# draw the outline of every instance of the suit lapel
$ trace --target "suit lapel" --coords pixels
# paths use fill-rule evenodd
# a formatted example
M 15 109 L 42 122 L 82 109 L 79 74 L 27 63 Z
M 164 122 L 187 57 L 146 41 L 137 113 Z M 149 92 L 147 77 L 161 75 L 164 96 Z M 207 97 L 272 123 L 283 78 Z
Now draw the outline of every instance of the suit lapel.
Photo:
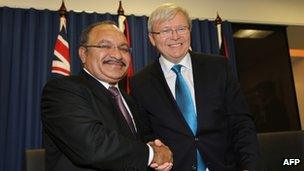
M 206 106 L 207 103 L 205 102 L 206 98 L 206 91 L 208 91 L 208 86 L 209 85 L 205 84 L 211 82 L 206 79 L 210 73 L 211 75 L 210 71 L 207 71 L 204 58 L 206 58 L 202 55 L 195 54 L 191 52 L 190 52 L 192 64 L 193 72 L 193 77 L 195 94 L 196 108 L 197 114 L 198 130 L 197 130 L 199 133 L 200 128 L 202 125 L 202 121 L 208 119 L 206 118 L 205 118 L 203 110 L 209 106 Z
M 132 100 L 130 96 L 126 94 L 122 89 L 121 91 L 122 95 L 126 102 L 128 106 L 130 111 L 131 111 L 135 124 L 137 130 L 137 134 L 135 135 L 138 140 L 140 132 L 141 126 L 140 128 L 139 120 L 138 116 L 139 116 L 138 112 L 139 112 L 134 101 Z
M 92 92 L 98 99 L 99 103 L 100 103 L 104 106 L 101 110 L 103 111 L 101 113 L 104 115 L 108 114 L 112 116 L 118 124 L 116 126 L 119 131 L 123 132 L 129 136 L 127 137 L 133 137 L 134 139 L 134 136 L 128 125 L 128 124 L 120 110 L 116 107 L 116 105 L 115 101 L 109 91 L 99 82 L 94 78 L 84 71 L 83 70 L 80 74 L 80 78 L 81 76 L 85 82 L 89 87 Z
M 152 83 L 156 86 L 154 86 L 157 90 L 159 92 L 169 99 L 174 100 L 174 99 L 170 90 L 167 84 L 163 73 L 160 65 L 158 61 L 155 61 L 153 64 L 152 71 L 151 69 L 152 77 Z
M 162 97 L 161 101 L 165 102 L 164 103 L 163 106 L 168 110 L 168 114 L 170 114 L 174 115 L 173 117 L 178 119 L 180 121 L 178 122 L 182 124 L 185 125 L 180 127 L 182 128 L 187 128 L 178 131 L 182 131 L 186 134 L 193 134 L 190 127 L 189 127 L 182 114 L 175 100 L 167 83 L 163 73 L 160 65 L 158 61 L 155 61 L 155 62 L 151 71 L 153 77 L 152 77 L 151 81 L 154 86 L 157 90 L 157 91 Z
M 111 105 L 110 96 L 111 96 L 107 89 L 99 82 L 94 78 L 83 70 L 82 71 L 80 74 L 80 77 L 82 77 L 84 81 L 89 87 L 92 91 L 96 97 L 104 103 L 108 105 L 107 106 Z

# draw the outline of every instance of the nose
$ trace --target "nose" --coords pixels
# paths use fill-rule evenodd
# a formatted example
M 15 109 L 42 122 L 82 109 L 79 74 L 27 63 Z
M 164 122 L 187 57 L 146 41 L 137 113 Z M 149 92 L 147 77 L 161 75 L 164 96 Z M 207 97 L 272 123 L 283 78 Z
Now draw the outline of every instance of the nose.
M 117 59 L 121 59 L 122 58 L 122 54 L 118 47 L 114 46 L 113 46 L 110 51 L 111 56 L 115 56 Z
M 171 37 L 173 39 L 177 39 L 181 36 L 177 33 L 177 30 L 172 30 Z

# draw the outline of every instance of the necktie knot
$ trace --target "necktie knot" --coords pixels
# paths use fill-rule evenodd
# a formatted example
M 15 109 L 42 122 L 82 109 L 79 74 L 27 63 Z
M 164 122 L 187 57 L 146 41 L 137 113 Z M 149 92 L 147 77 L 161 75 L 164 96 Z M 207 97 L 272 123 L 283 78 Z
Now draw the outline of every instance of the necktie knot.
M 176 64 L 170 69 L 175 72 L 176 76 L 177 75 L 181 73 L 181 69 L 182 65 L 178 64 Z
M 116 87 L 112 86 L 111 85 L 108 89 L 111 94 L 115 97 L 117 97 L 119 95 L 119 91 Z

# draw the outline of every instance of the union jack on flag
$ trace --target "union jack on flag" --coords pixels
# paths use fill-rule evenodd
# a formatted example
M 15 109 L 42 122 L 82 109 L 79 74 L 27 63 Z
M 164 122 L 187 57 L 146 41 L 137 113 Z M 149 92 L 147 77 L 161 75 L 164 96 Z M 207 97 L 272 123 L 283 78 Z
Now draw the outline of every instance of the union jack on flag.
M 66 20 L 64 16 L 61 16 L 60 21 L 60 26 L 59 33 L 57 37 L 54 50 L 54 58 L 52 62 L 52 68 L 51 73 L 55 75 L 59 75 L 68 76 L 71 74 L 70 65 L 71 61 L 69 51 L 69 45 L 67 41 L 66 26 Z

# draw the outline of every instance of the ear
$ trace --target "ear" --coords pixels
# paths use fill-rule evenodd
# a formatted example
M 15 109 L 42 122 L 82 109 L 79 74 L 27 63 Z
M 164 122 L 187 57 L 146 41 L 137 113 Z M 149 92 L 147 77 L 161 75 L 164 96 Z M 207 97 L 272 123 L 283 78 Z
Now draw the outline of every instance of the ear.
M 154 34 L 149 33 L 149 39 L 152 45 L 155 46 L 155 41 L 153 35 Z
M 81 46 L 80 46 L 78 50 L 79 56 L 82 62 L 82 64 L 85 64 L 87 55 L 87 49 L 85 47 Z

